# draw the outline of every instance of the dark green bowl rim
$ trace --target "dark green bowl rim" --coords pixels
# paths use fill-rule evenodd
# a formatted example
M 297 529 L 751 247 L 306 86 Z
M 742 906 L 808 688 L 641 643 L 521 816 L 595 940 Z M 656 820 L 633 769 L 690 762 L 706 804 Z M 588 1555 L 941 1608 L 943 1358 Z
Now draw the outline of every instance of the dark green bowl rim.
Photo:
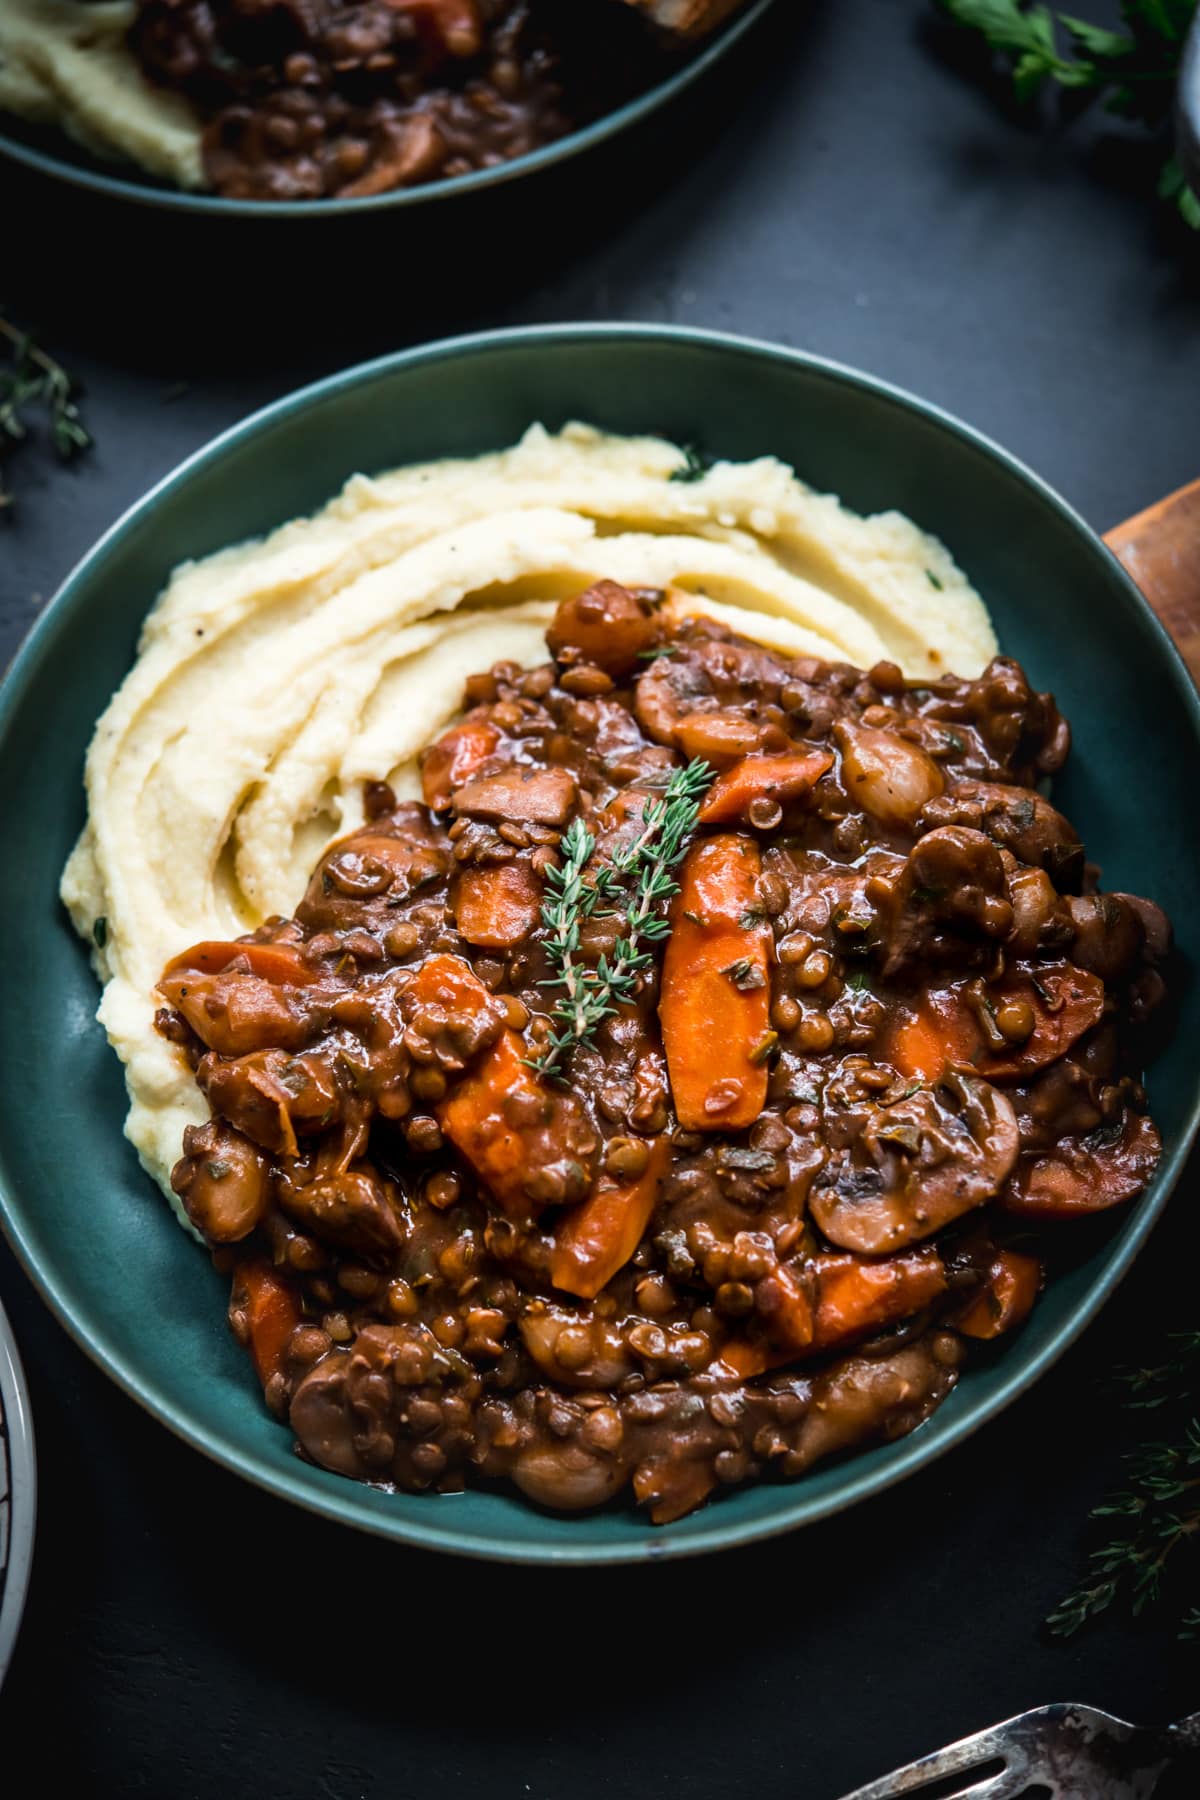
M 259 219 L 333 217 L 425 204 L 480 192 L 557 165 L 612 138 L 665 105 L 706 73 L 765 13 L 773 0 L 750 0 L 745 10 L 718 28 L 716 35 L 676 72 L 619 109 L 549 145 L 497 166 L 462 176 L 377 195 L 356 198 L 285 201 L 238 200 L 183 190 L 106 172 L 102 166 L 72 161 L 0 132 L 0 153 L 47 176 L 112 198 L 166 211 Z
M 1162 1212 L 1200 1128 L 1200 1070 L 1196 1091 L 1181 1138 L 1160 1165 L 1151 1193 L 1140 1204 L 1103 1274 L 1028 1365 L 1014 1368 L 987 1397 L 973 1402 L 935 1438 L 920 1430 L 890 1447 L 888 1463 L 867 1472 L 848 1459 L 841 1491 L 815 1500 L 802 1487 L 779 1487 L 780 1505 L 769 1518 L 731 1525 L 715 1513 L 711 1527 L 674 1539 L 668 1528 L 652 1537 L 609 1545 L 533 1544 L 499 1545 L 484 1534 L 447 1529 L 434 1518 L 416 1523 L 359 1508 L 354 1482 L 323 1490 L 313 1485 L 302 1462 L 286 1473 L 253 1466 L 219 1434 L 199 1427 L 155 1387 L 141 1383 L 121 1353 L 89 1332 L 53 1270 L 40 1266 L 0 1182 L 0 1224 L 29 1278 L 64 1328 L 117 1385 L 183 1440 L 255 1485 L 321 1516 L 400 1542 L 495 1561 L 565 1565 L 667 1560 L 765 1539 L 832 1515 L 890 1487 L 962 1442 L 1035 1383 L 1082 1333 L 1122 1281 Z M 0 688 L 0 749 L 19 695 L 54 653 L 58 616 L 78 589 L 96 576 L 122 535 L 197 471 L 284 417 L 318 406 L 329 396 L 422 364 L 541 344 L 642 343 L 725 350 L 797 366 L 856 388 L 945 429 L 967 447 L 1001 464 L 1111 565 L 1126 606 L 1153 634 L 1192 724 L 1194 752 L 1200 745 L 1200 697 L 1174 644 L 1132 580 L 1083 519 L 1035 473 L 994 442 L 944 410 L 886 382 L 825 357 L 735 335 L 683 327 L 616 322 L 524 327 L 462 336 L 379 357 L 308 385 L 254 413 L 188 457 L 120 517 L 70 573 L 33 627 Z

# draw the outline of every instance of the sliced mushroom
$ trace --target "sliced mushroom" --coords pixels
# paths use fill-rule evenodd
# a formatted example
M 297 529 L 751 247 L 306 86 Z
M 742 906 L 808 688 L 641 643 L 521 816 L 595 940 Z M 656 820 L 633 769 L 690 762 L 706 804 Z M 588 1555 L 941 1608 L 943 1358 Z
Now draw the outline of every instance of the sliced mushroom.
M 1006 1210 L 1021 1217 L 1050 1220 L 1067 1219 L 1101 1211 L 1135 1198 L 1151 1180 L 1161 1155 L 1161 1137 L 1152 1120 L 1129 1109 L 1117 1123 L 1101 1126 L 1084 1137 L 1064 1137 L 1047 1154 L 1023 1161 L 1001 1200 Z
M 578 783 L 569 770 L 559 767 L 524 768 L 513 766 L 492 775 L 478 777 L 467 783 L 453 795 L 454 813 L 501 823 L 508 821 L 559 828 L 565 825 L 579 797 Z
M 390 1184 L 365 1167 L 323 1175 L 304 1183 L 300 1177 L 306 1172 L 286 1170 L 276 1178 L 276 1193 L 281 1208 L 302 1227 L 321 1240 L 367 1256 L 400 1248 L 404 1238 L 400 1217 L 390 1197 Z
M 996 1194 L 1015 1164 L 1020 1143 L 1016 1118 L 1009 1099 L 989 1084 L 951 1070 L 936 1087 L 910 1087 L 889 1103 L 847 1079 L 828 1083 L 823 1103 L 827 1133 L 834 1148 L 809 1198 L 812 1215 L 827 1238 L 839 1247 L 869 1255 L 883 1254 L 926 1238 Z
M 257 1144 L 274 1153 L 297 1154 L 296 1131 L 324 1129 L 338 1115 L 340 1097 L 328 1063 L 314 1053 L 292 1058 L 282 1051 L 268 1049 L 229 1061 L 210 1054 L 201 1060 L 196 1077 L 213 1108 Z
M 1119 892 L 1069 897 L 1065 903 L 1075 935 L 1069 955 L 1078 966 L 1091 970 L 1107 982 L 1116 982 L 1128 976 L 1144 962 L 1154 963 L 1163 959 L 1170 948 L 1170 927 L 1165 915 L 1155 904 Z
M 789 666 L 768 650 L 735 641 L 706 621 L 694 621 L 692 636 L 676 643 L 671 655 L 655 659 L 638 681 L 635 705 L 638 720 L 653 739 L 724 768 L 750 752 L 786 750 L 790 741 L 788 732 L 770 716 L 760 717 L 760 708 L 776 708 Z
M 184 1134 L 184 1156 L 175 1164 L 170 1181 L 193 1225 L 211 1242 L 226 1244 L 243 1240 L 261 1223 L 269 1206 L 269 1174 L 266 1161 L 242 1133 L 214 1119 L 199 1127 L 186 1127 Z
M 1012 852 L 1021 862 L 1045 869 L 1060 890 L 1077 891 L 1082 877 L 1084 860 L 1083 845 L 1075 828 L 1035 789 L 962 779 L 950 792 L 929 800 L 922 811 L 921 825 L 930 830 L 950 825 L 966 826 L 982 832 L 998 845 Z
M 913 964 L 937 968 L 977 959 L 979 950 L 1008 936 L 1013 926 L 1013 908 L 1000 851 L 983 833 L 959 826 L 948 826 L 928 834 L 917 843 L 892 886 L 892 898 L 887 910 L 885 976 L 892 979 Z
M 395 906 L 411 894 L 445 879 L 452 865 L 451 847 L 445 833 L 422 806 L 406 802 L 385 818 L 378 819 L 330 847 L 316 867 L 295 918 L 310 931 L 347 930 L 393 921 Z

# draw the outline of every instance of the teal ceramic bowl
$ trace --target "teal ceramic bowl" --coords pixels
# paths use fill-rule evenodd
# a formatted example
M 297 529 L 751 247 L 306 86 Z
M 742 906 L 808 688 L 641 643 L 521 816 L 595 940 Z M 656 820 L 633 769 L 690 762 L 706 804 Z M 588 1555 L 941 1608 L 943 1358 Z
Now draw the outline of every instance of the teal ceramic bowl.
M 1197 1125 L 1200 992 L 1185 978 L 1199 940 L 1200 841 L 1192 826 L 1200 766 L 1200 708 L 1181 661 L 1130 581 L 1091 531 L 1037 477 L 966 426 L 885 384 L 813 357 L 722 336 L 639 326 L 569 326 L 475 336 L 406 352 L 337 375 L 257 414 L 190 459 L 114 526 L 67 581 L 25 645 L 0 694 L 0 789 L 6 797 L 6 975 L 0 987 L 0 1051 L 7 1089 L 0 1117 L 0 1181 L 4 1221 L 17 1255 L 57 1317 L 111 1377 L 186 1441 L 275 1494 L 372 1533 L 428 1547 L 508 1560 L 589 1563 L 687 1555 L 764 1537 L 829 1515 L 902 1479 L 982 1426 L 1049 1367 L 1113 1292 L 1161 1212 Z M 130 664 L 140 624 L 172 567 L 318 507 L 352 473 L 511 444 L 533 419 L 555 427 L 575 417 L 621 432 L 658 432 L 735 459 L 772 451 L 862 512 L 897 506 L 944 538 L 991 605 L 1002 644 L 1057 695 L 1075 729 L 1076 753 L 1056 792 L 1112 885 L 1154 896 L 1178 923 L 1182 956 L 1174 1034 L 1147 1076 L 1166 1151 L 1153 1189 L 1089 1241 L 1083 1260 L 1050 1287 L 1026 1328 L 997 1354 L 977 1361 L 933 1419 L 908 1439 L 814 1471 L 797 1483 L 734 1491 L 665 1529 L 627 1507 L 574 1519 L 545 1516 L 517 1498 L 487 1492 L 440 1498 L 384 1494 L 306 1465 L 293 1456 L 290 1435 L 267 1416 L 251 1368 L 225 1327 L 226 1283 L 175 1223 L 120 1132 L 125 1100 L 120 1070 L 95 1021 L 96 982 L 55 896 L 61 868 L 83 819 L 80 772 L 93 723 Z
M 117 163 L 104 164 L 61 133 L 29 125 L 0 112 L 0 154 L 52 178 L 107 197 L 167 211 L 224 217 L 311 219 L 413 207 L 486 190 L 554 166 L 629 129 L 671 101 L 708 72 L 769 8 L 773 0 L 750 0 L 744 9 L 718 30 L 676 71 L 625 105 L 556 142 L 512 161 L 456 178 L 361 198 L 299 201 L 238 200 L 175 189 Z

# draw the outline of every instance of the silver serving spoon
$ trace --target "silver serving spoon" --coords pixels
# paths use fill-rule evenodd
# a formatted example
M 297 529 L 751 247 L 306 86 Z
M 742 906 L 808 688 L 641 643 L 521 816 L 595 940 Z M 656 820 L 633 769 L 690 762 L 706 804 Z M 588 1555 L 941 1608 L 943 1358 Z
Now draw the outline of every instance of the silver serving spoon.
M 1080 1705 L 1054 1704 L 1034 1709 L 944 1748 L 847 1795 L 842 1800 L 899 1800 L 899 1796 L 918 1796 L 936 1782 L 938 1800 L 1017 1800 L 1030 1789 L 1051 1800 L 1150 1800 L 1162 1773 L 1181 1756 L 1200 1750 L 1200 1712 L 1160 1730 L 1137 1727 L 1096 1709 Z
M 1182 59 L 1176 95 L 1176 138 L 1178 159 L 1190 186 L 1200 195 L 1200 11 L 1191 28 Z

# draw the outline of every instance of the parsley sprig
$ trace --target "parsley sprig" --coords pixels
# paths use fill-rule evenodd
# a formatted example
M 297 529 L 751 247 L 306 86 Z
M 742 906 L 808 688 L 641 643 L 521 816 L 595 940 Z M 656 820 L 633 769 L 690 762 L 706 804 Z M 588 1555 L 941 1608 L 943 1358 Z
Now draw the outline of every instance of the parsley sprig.
M 1026 5 L 1023 0 L 935 0 L 938 5 L 962 25 L 980 33 L 991 49 L 1009 60 L 1015 93 L 1025 103 L 1049 85 L 1089 95 L 1106 95 L 1106 110 L 1159 131 L 1169 123 L 1184 44 L 1198 0 L 1121 0 L 1125 30 L 1110 30 L 1043 4 Z M 1200 231 L 1200 198 L 1189 185 L 1173 155 L 1164 163 L 1159 182 L 1159 195 L 1173 202 L 1188 225 Z
M 0 337 L 11 348 L 8 365 L 0 368 L 0 512 L 12 505 L 12 495 L 3 480 L 3 459 L 13 446 L 28 436 L 30 409 L 41 408 L 48 412 L 51 440 L 60 459 L 67 461 L 90 447 L 93 441 L 82 421 L 75 399 L 76 382 L 63 366 L 36 343 L 31 336 L 0 315 Z
M 1116 1381 L 1128 1407 L 1157 1414 L 1164 1428 L 1161 1437 L 1140 1446 L 1126 1458 L 1127 1483 L 1092 1510 L 1093 1520 L 1109 1522 L 1107 1538 L 1091 1555 L 1089 1573 L 1045 1621 L 1052 1634 L 1066 1637 L 1122 1599 L 1135 1615 L 1162 1598 L 1168 1573 L 1172 1574 L 1180 1637 L 1200 1641 L 1200 1453 L 1200 1417 L 1196 1407 L 1195 1384 L 1200 1361 L 1200 1330 L 1170 1335 L 1166 1356 L 1155 1366 L 1119 1372 Z
M 700 800 L 715 772 L 700 760 L 673 771 L 661 797 L 644 806 L 639 836 L 586 879 L 596 841 L 581 819 L 575 818 L 561 842 L 562 863 L 546 873 L 549 895 L 541 909 L 548 951 L 555 973 L 540 985 L 560 990 L 549 1015 L 555 1027 L 533 1065 L 544 1075 L 560 1076 L 573 1050 L 589 1039 L 621 1003 L 634 999 L 640 980 L 653 961 L 654 947 L 669 935 L 670 926 L 662 908 L 679 890 L 672 873 L 685 853 L 697 823 Z M 620 917 L 622 909 L 610 903 L 624 899 L 625 932 L 593 965 L 581 961 L 581 925 L 592 918 Z

